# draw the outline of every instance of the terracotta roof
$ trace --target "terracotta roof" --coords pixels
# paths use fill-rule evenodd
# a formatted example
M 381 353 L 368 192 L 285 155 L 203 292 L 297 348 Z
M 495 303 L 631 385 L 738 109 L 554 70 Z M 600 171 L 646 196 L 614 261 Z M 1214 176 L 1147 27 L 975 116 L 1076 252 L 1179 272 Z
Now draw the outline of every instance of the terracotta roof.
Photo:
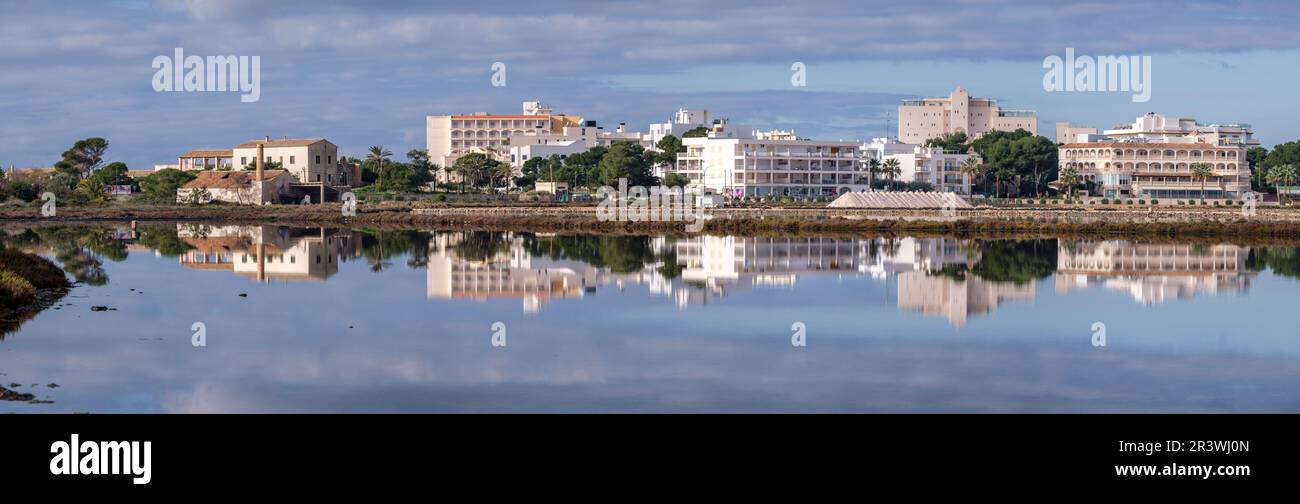
M 153 170 L 127 170 L 126 175 L 132 178 L 137 178 L 149 176 L 157 172 Z
M 232 189 L 245 187 L 252 181 L 255 175 L 255 171 L 249 170 L 235 171 L 237 170 L 223 171 L 209 170 L 197 172 L 197 178 L 183 185 L 182 189 L 199 188 L 215 188 Z M 272 180 L 283 174 L 287 174 L 286 170 L 264 170 L 262 181 Z
M 201 158 L 224 157 L 233 157 L 233 151 L 228 149 L 227 150 L 213 149 L 201 149 L 199 150 L 193 150 L 181 155 L 180 158 Z
M 1061 148 L 1121 148 L 1144 149 L 1156 148 L 1187 149 L 1237 148 L 1237 146 L 1220 146 L 1208 143 L 1201 142 L 1193 143 L 1150 143 L 1128 142 L 1092 142 L 1088 143 L 1072 143 L 1064 144 Z
M 235 147 L 236 149 L 255 148 L 259 143 L 267 147 L 297 147 L 308 146 L 327 141 L 322 138 L 315 138 L 313 139 L 281 139 L 279 140 L 273 139 L 269 141 L 263 140 L 251 140 Z

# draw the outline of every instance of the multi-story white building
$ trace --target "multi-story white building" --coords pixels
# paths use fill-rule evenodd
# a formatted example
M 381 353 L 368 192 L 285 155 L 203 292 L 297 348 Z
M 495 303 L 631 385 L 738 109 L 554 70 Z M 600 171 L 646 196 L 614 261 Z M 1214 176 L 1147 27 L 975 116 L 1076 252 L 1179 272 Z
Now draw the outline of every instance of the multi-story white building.
M 1131 123 L 1125 124 L 1118 124 L 1104 132 L 1104 136 L 1118 140 L 1147 140 L 1161 142 L 1193 142 L 1206 143 L 1219 146 L 1238 146 L 1248 148 L 1261 145 L 1259 141 L 1253 138 L 1253 130 L 1250 124 L 1241 123 L 1211 124 L 1201 124 L 1190 118 L 1170 118 L 1158 113 L 1148 112 Z
M 729 126 L 725 120 L 717 120 L 707 136 L 682 139 L 686 152 L 679 154 L 674 171 L 688 177 L 690 188 L 733 197 L 761 197 L 768 196 L 813 197 L 832 196 L 854 190 L 868 189 L 867 174 L 860 162 L 861 143 L 852 141 L 788 140 L 757 139 L 749 126 Z
M 1248 125 L 1198 125 L 1191 118 L 1168 121 L 1159 114 L 1149 113 L 1137 119 L 1133 125 L 1109 130 L 1098 141 L 1064 144 L 1059 150 L 1059 168 L 1072 168 L 1086 180 L 1098 184 L 1100 195 L 1107 197 L 1193 198 L 1201 196 L 1202 185 L 1205 197 L 1237 199 L 1250 190 L 1251 171 L 1246 156 L 1248 146 L 1257 144 Z M 1203 182 L 1194 178 L 1191 168 L 1198 163 L 1209 164 L 1213 176 Z
M 906 100 L 899 106 L 898 138 L 905 143 L 921 144 L 930 139 L 953 133 L 962 132 L 972 138 L 977 138 L 990 131 L 1014 131 L 1021 128 L 1037 135 L 1037 118 L 1035 112 L 1024 110 L 1003 110 L 993 99 L 972 97 L 960 85 L 947 98 L 930 98 Z
M 670 121 L 662 123 L 653 123 L 649 125 L 649 132 L 646 139 L 651 146 L 655 145 L 664 137 L 670 134 L 680 139 L 684 133 L 701 126 L 710 127 L 713 122 L 713 118 L 708 110 L 694 111 L 681 108 Z
M 520 168 L 528 160 L 537 157 L 545 158 L 554 155 L 564 158 L 570 155 L 581 153 L 597 146 L 608 146 L 615 142 L 632 142 L 646 147 L 643 133 L 627 131 L 624 124 L 620 124 L 615 131 L 605 131 L 593 121 L 581 121 L 578 125 L 564 126 L 558 131 L 543 130 L 510 135 L 507 140 L 508 157 L 506 161 L 516 168 Z
M 870 143 L 863 145 L 864 158 L 884 162 L 889 159 L 894 159 L 899 162 L 901 173 L 894 179 L 902 182 L 922 182 L 929 183 L 935 191 L 969 195 L 971 184 L 970 178 L 960 172 L 961 163 L 976 155 L 965 153 L 947 153 L 941 148 L 902 143 L 894 138 L 873 138 Z
M 446 167 L 453 165 L 458 158 L 469 153 L 482 153 L 503 161 L 508 159 L 509 137 L 520 136 L 530 132 L 560 134 L 566 126 L 577 126 L 581 121 L 580 117 L 553 113 L 552 109 L 536 101 L 523 102 L 521 115 L 493 115 L 483 112 L 465 115 L 431 115 L 426 117 L 426 145 L 431 163 Z M 447 170 L 440 170 L 439 175 L 444 181 L 452 174 Z

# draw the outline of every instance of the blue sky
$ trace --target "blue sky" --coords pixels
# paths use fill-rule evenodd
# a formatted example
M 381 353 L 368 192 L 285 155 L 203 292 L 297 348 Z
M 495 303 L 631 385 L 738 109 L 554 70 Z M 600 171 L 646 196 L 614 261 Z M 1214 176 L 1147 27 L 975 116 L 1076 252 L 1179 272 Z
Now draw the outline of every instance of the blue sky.
M 424 115 L 484 111 L 516 114 L 521 100 L 536 99 L 609 126 L 626 121 L 634 130 L 669 117 L 678 107 L 705 108 L 732 120 L 767 128 L 795 129 L 801 136 L 826 139 L 863 139 L 883 135 L 900 99 L 945 94 L 958 84 L 1010 107 L 1037 110 L 1041 134 L 1052 135 L 1055 120 L 1105 128 L 1151 111 L 1215 122 L 1249 122 L 1266 146 L 1300 138 L 1294 119 L 1300 107 L 1288 92 L 1300 76 L 1300 1 L 1117 1 L 1033 2 L 1020 0 L 872 2 L 672 1 L 625 3 L 584 1 L 439 3 L 381 0 L 361 3 L 326 0 L 142 0 L 33 2 L 0 1 L 0 165 L 49 166 L 78 138 L 102 135 L 112 143 L 107 157 L 140 168 L 175 161 L 176 155 L 193 148 L 224 148 L 259 137 L 329 137 L 345 154 L 356 155 L 379 143 L 398 153 L 424 146 Z M 1127 93 L 1049 93 L 1042 88 L 1043 57 L 1062 56 L 1068 46 L 1081 55 L 1139 55 L 1152 57 L 1152 96 L 1148 103 L 1133 103 Z M 171 54 L 178 46 L 190 55 L 261 56 L 261 100 L 243 104 L 236 93 L 156 93 L 151 86 L 153 57 Z M 507 64 L 506 87 L 491 87 L 491 66 L 496 60 Z M 807 86 L 792 88 L 790 65 L 797 61 L 807 66 Z

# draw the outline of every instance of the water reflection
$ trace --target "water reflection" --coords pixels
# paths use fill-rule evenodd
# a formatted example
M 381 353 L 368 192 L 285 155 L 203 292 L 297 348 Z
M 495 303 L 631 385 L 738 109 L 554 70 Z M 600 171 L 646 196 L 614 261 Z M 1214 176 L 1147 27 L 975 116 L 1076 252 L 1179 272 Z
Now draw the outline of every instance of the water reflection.
M 188 248 L 179 258 L 181 266 L 196 270 L 229 271 L 237 275 L 267 282 L 274 280 L 325 280 L 337 273 L 339 261 L 361 256 L 361 244 L 352 231 L 322 228 L 308 229 L 266 225 L 244 226 L 215 226 L 183 224 L 178 226 L 177 236 Z
M 1063 295 L 1073 289 L 1099 287 L 1129 294 L 1136 302 L 1148 305 L 1163 303 L 1169 300 L 1187 299 L 1200 295 L 1238 294 L 1248 290 L 1253 272 L 1248 270 L 1247 261 L 1252 249 L 1230 244 L 1205 245 L 1193 244 L 1152 244 L 1123 241 L 1070 241 L 1059 251 L 1055 290 Z
M 1300 344 L 1289 329 L 1287 306 L 1300 288 L 1300 253 L 1289 245 L 1067 240 L 983 240 L 952 237 L 841 237 L 613 236 L 141 223 L 104 226 L 44 226 L 0 232 L 3 244 L 43 255 L 79 283 L 61 303 L 20 324 L 17 336 L 0 342 L 0 371 L 13 383 L 59 383 L 36 395 L 55 404 L 0 404 L 0 411 L 1265 411 L 1293 411 L 1300 403 Z M 499 320 L 511 328 L 508 350 L 488 345 L 489 326 Z M 1089 327 L 1100 318 L 1110 326 L 1111 347 L 1092 348 Z M 807 322 L 809 347 L 793 350 L 788 342 L 791 320 Z M 196 319 L 208 324 L 209 347 L 191 348 L 189 327 Z M 112 306 L 115 311 L 90 311 L 92 305 Z

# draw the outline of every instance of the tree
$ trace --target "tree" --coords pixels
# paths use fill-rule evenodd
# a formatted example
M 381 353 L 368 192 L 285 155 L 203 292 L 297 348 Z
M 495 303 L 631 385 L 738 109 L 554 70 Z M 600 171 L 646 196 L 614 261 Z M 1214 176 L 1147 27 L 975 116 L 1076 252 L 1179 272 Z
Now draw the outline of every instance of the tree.
M 889 158 L 884 161 L 880 169 L 882 174 L 885 175 L 892 184 L 896 177 L 900 176 L 902 172 L 901 165 L 897 158 Z
M 873 157 L 867 160 L 864 167 L 868 175 L 868 188 L 873 187 L 875 175 L 881 172 L 881 161 Z
M 176 204 L 177 190 L 186 183 L 194 179 L 195 175 L 177 169 L 167 168 L 142 178 L 138 181 L 142 191 L 147 199 L 156 203 L 167 203 Z
M 984 177 L 985 167 L 981 159 L 977 156 L 970 156 L 959 165 L 959 172 L 968 179 L 973 186 L 975 181 Z
M 1279 204 L 1283 202 L 1283 188 L 1288 185 L 1297 178 L 1297 171 L 1295 165 L 1289 164 L 1276 165 L 1267 171 L 1266 178 L 1269 184 L 1273 184 L 1276 188 L 1279 200 Z
M 283 170 L 283 164 L 277 161 L 263 161 L 263 170 Z M 256 170 L 257 159 L 254 159 L 247 164 L 242 170 L 248 171 L 252 171 Z
M 459 175 L 462 179 L 462 183 L 477 187 L 480 183 L 488 174 L 493 172 L 495 167 L 498 162 L 482 153 L 468 153 L 458 158 L 451 169 L 455 173 Z
M 1247 161 L 1252 174 L 1251 179 L 1252 189 L 1263 189 L 1264 183 L 1264 171 L 1261 165 L 1267 156 L 1268 150 L 1262 147 L 1252 147 L 1247 150 Z
M 707 137 L 708 132 L 708 128 L 702 125 L 687 131 L 682 134 L 682 138 Z
M 132 180 L 127 174 L 128 168 L 126 164 L 121 162 L 114 162 L 94 171 L 88 179 L 105 186 L 124 185 L 129 185 Z
M 392 152 L 388 150 L 381 145 L 370 146 L 368 150 L 367 160 L 376 162 L 378 165 L 379 180 L 381 188 L 383 187 L 383 164 L 386 159 L 392 156 Z
M 679 173 L 667 173 L 663 179 L 662 184 L 667 187 L 684 187 L 689 184 L 690 180 L 688 177 Z
M 1060 182 L 1061 188 L 1067 192 L 1067 198 L 1072 199 L 1073 190 L 1082 180 L 1078 172 L 1072 167 L 1067 167 L 1060 170 L 1058 177 L 1058 181 Z
M 1038 195 L 1043 190 L 1043 180 L 1050 180 L 1056 178 L 1058 146 L 1055 142 L 1022 129 L 1013 132 L 999 131 L 991 131 L 970 143 L 971 147 L 980 155 L 987 167 L 987 173 L 992 173 L 998 186 L 996 193 L 1000 194 L 1002 182 L 1018 178 L 1033 180 L 1033 194 Z
M 426 150 L 416 149 L 412 149 L 406 154 L 410 167 L 415 175 L 417 185 L 423 185 L 436 179 L 437 166 L 430 163 L 430 159 Z
M 954 132 L 938 137 L 927 139 L 924 145 L 927 147 L 939 147 L 948 153 L 961 153 L 966 151 L 968 147 L 969 139 L 965 132 Z
M 645 155 L 645 151 L 640 145 L 628 142 L 617 142 L 610 146 L 607 153 L 602 157 L 598 165 L 601 182 L 606 185 L 616 186 L 620 179 L 627 178 L 629 186 L 654 186 L 658 182 L 651 172 L 651 164 Z
M 514 176 L 514 169 L 509 163 L 497 162 L 497 163 L 493 170 L 492 176 L 494 180 L 500 178 L 508 190 L 513 176 Z
M 656 144 L 656 148 L 658 151 L 654 156 L 654 161 L 657 166 L 671 166 L 675 165 L 678 153 L 686 151 L 680 139 L 670 134 L 660 139 Z
M 78 179 L 87 177 L 102 164 L 104 155 L 109 145 L 107 140 L 97 137 L 77 141 L 74 146 L 63 153 L 60 161 L 55 164 L 56 172 L 72 176 Z
M 1191 176 L 1194 181 L 1200 181 L 1200 199 L 1204 201 L 1205 184 L 1208 179 L 1213 176 L 1213 168 L 1210 164 L 1202 162 L 1190 164 Z

